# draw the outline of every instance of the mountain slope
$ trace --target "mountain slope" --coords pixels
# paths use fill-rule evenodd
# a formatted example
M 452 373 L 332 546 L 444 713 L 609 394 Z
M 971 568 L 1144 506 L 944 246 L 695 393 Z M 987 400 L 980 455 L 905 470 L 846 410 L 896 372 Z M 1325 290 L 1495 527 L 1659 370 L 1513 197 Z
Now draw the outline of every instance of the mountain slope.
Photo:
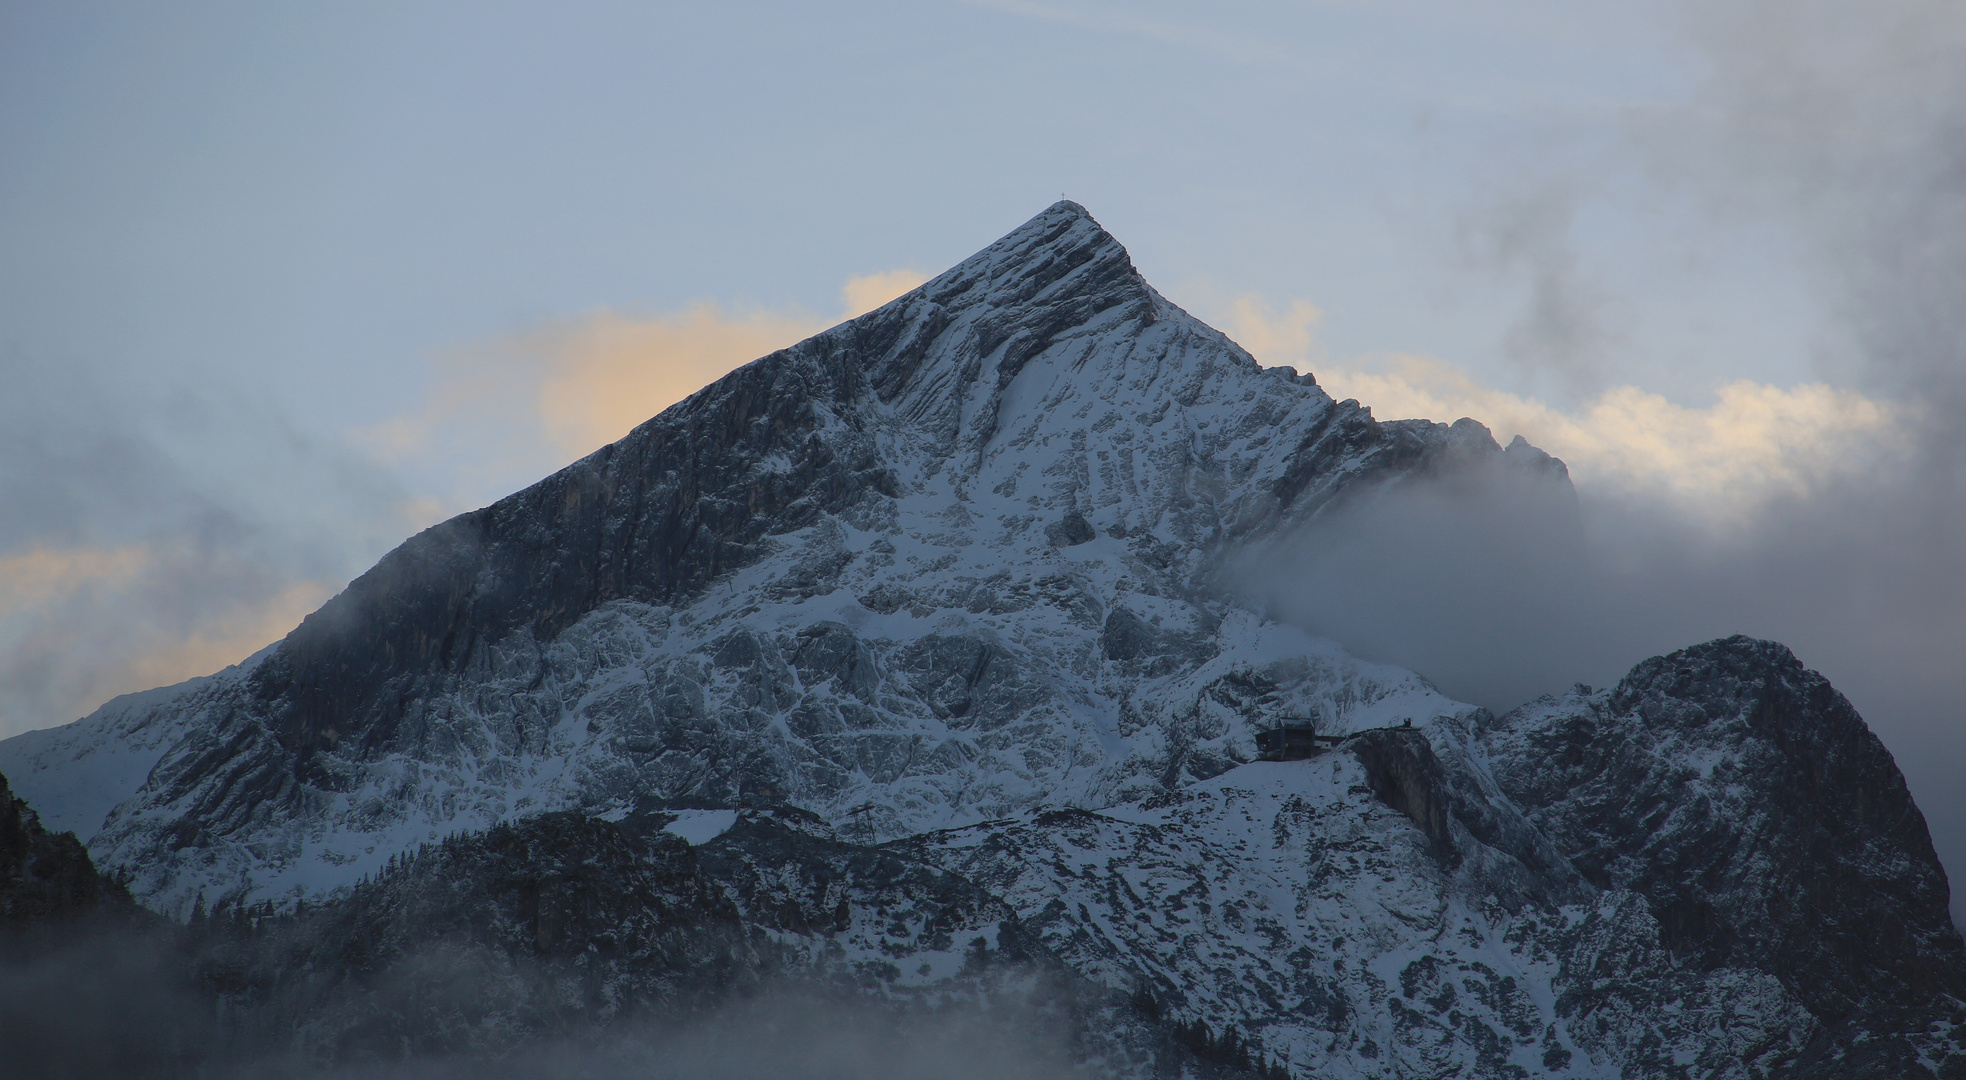
M 1943 1002 L 1966 999 L 1966 952 L 1948 914 L 1949 890 L 1924 821 L 1890 755 L 1841 694 L 1779 644 L 1734 637 L 1644 661 L 1611 690 L 1534 701 L 1485 727 L 1480 738 L 1497 783 L 1586 878 L 1602 887 L 1642 894 L 1676 963 L 1691 969 L 1751 968 L 1769 973 L 1824 1023 L 1811 1052 L 1820 1055 L 1895 1030 L 1920 1037 Z
M 1243 350 L 1153 292 L 1115 241 L 1075 204 L 1060 203 L 962 264 L 885 307 L 741 369 L 582 461 L 497 504 L 431 528 L 391 553 L 239 678 L 181 701 L 174 741 L 90 840 L 105 865 L 130 869 L 146 902 L 182 912 L 198 894 L 307 897 L 351 882 L 408 844 L 550 808 L 793 801 L 876 838 L 973 821 L 1052 801 L 1096 806 L 1249 759 L 1252 729 L 1280 709 L 1350 727 L 1464 710 L 1406 672 L 1355 662 L 1334 647 L 1224 603 L 1215 585 L 1227 550 L 1317 511 L 1346 492 L 1472 455 L 1510 461 L 1564 483 L 1561 465 L 1523 445 L 1502 453 L 1479 425 L 1382 424 L 1285 369 L 1262 370 Z M 21 760 L 0 754 L 31 792 L 64 784 L 60 755 Z
M 1254 763 L 1105 810 L 1049 809 L 869 846 L 842 839 L 818 817 L 789 807 L 622 815 L 619 821 L 556 812 L 421 850 L 350 892 L 298 915 L 243 923 L 202 953 L 201 971 L 258 1051 L 321 1064 L 422 1054 L 501 1054 L 556 1039 L 587 1047 L 722 1008 L 773 985 L 830 998 L 847 1011 L 995 1009 L 1000 1000 L 1046 1000 L 1084 1059 L 1119 1076 L 1188 1072 L 1215 1061 L 1233 1076 L 1267 1060 L 1300 1075 L 1359 1077 L 1948 1077 L 1966 1064 L 1955 983 L 1965 965 L 1957 935 L 1902 897 L 1930 886 L 1934 863 L 1918 831 L 1880 831 L 1858 856 L 1819 847 L 1806 866 L 1808 926 L 1784 926 L 1767 917 L 1799 875 L 1781 870 L 1774 891 L 1747 884 L 1771 868 L 1739 849 L 1781 851 L 1870 788 L 1872 767 L 1830 690 L 1773 644 L 1734 638 L 1645 662 L 1612 693 L 1547 700 L 1498 720 L 1480 713 L 1358 733 L 1314 760 Z M 1578 784 L 1585 822 L 1617 817 L 1588 810 L 1600 798 L 1675 808 L 1602 835 L 1677 855 L 1614 859 L 1624 869 L 1705 861 L 1742 872 L 1742 882 L 1710 893 L 1709 920 L 1778 941 L 1703 957 L 1675 917 L 1675 891 L 1720 881 L 1714 873 L 1608 876 L 1575 827 L 1538 828 L 1553 802 L 1524 811 L 1504 790 L 1547 775 Z M 1766 769 L 1753 740 L 1731 739 L 1732 763 L 1714 764 L 1727 796 L 1759 813 L 1686 813 L 1707 799 L 1669 744 L 1694 715 L 1718 731 L 1742 716 L 1785 731 L 1786 763 Z M 1667 783 L 1639 782 L 1624 764 L 1576 780 L 1578 723 L 1603 725 L 1626 724 L 1610 755 L 1667 765 Z M 1796 772 L 1822 777 L 1805 807 L 1787 800 Z M 1832 947 L 1861 933 L 1866 955 L 1848 962 Z

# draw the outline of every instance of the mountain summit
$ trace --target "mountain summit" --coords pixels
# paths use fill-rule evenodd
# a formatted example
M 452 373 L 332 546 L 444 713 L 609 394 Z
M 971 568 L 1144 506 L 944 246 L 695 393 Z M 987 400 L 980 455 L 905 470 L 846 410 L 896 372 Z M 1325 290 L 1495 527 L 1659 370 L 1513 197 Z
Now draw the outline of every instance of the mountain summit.
M 1211 580 L 1229 546 L 1267 535 L 1358 485 L 1393 481 L 1468 443 L 1471 432 L 1418 422 L 1380 424 L 1354 402 L 1335 403 L 1307 376 L 1261 367 L 1242 349 L 1155 293 L 1122 247 L 1078 205 L 1062 201 L 971 258 L 888 305 L 737 370 L 608 446 L 518 494 L 412 537 L 250 666 L 120 722 L 160 753 L 104 821 L 66 820 L 151 903 L 184 911 L 198 894 L 305 899 L 356 880 L 405 845 L 547 809 L 790 801 L 885 838 L 1051 804 L 1099 806 L 1251 759 L 1254 732 L 1279 710 L 1325 716 L 1342 728 L 1463 711 L 1406 672 L 1371 666 L 1215 597 Z M 60 813 L 51 759 L 38 758 L 16 780 L 49 813 Z
M 1238 600 L 1227 567 L 1355 498 L 1480 466 L 1567 488 L 1563 465 L 1519 440 L 1505 451 L 1475 422 L 1380 421 L 1287 368 L 1270 368 L 1151 289 L 1119 243 L 1075 203 L 1062 202 L 894 302 L 745 366 L 537 485 L 412 537 L 262 655 L 208 679 L 118 700 L 73 725 L 0 742 L 0 767 L 55 829 L 74 829 L 143 902 L 178 915 L 210 905 L 418 905 L 429 866 L 498 866 L 500 932 L 531 925 L 496 955 L 576 955 L 528 874 L 548 874 L 524 838 L 548 835 L 696 875 L 686 908 L 754 952 L 845 965 L 888 993 L 931 992 L 970 967 L 945 939 L 953 925 L 1062 969 L 1112 1007 L 1108 1065 L 1127 1073 L 1151 1028 L 1231 1070 L 1279 1060 L 1328 1076 L 1843 1076 L 1937 1067 L 1954 1048 L 1965 960 L 1924 826 L 1885 750 L 1836 693 L 1778 646 L 1736 638 L 1646 662 L 1614 692 L 1547 699 L 1500 718 L 1444 697 L 1416 673 L 1361 661 Z M 1287 722 L 1315 726 L 1330 750 L 1307 761 L 1258 761 L 1258 737 Z M 1774 851 L 1809 883 L 1739 869 Z M 884 868 L 865 887 L 823 884 L 847 866 Z M 624 995 L 653 976 L 584 972 Z M 562 847 L 554 874 L 583 865 Z

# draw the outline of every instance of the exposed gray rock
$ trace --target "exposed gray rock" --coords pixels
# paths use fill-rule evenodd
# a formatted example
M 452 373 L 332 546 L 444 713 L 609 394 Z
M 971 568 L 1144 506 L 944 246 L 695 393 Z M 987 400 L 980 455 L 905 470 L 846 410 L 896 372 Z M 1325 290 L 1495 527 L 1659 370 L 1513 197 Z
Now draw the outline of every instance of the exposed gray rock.
M 1091 525 L 1082 514 L 1075 510 L 1066 514 L 1059 522 L 1047 527 L 1047 537 L 1054 544 L 1061 547 L 1078 545 L 1095 539 L 1097 534 Z
M 1956 1026 L 1966 992 L 1966 950 L 1947 913 L 1949 892 L 1923 820 L 1889 754 L 1841 695 L 1779 644 L 1734 636 L 1645 661 L 1611 690 L 1540 700 L 1487 725 L 1481 736 L 1497 783 L 1585 877 L 1600 888 L 1632 891 L 1644 898 L 1676 963 L 1695 970 L 1740 969 L 1771 973 L 1823 1024 L 1808 1057 L 1824 1075 L 1866 1075 L 1851 1057 L 1826 1051 L 1866 1031 L 1873 1042 L 1889 1033 L 1926 1041 L 1933 1022 Z M 1872 1060 L 1891 1058 L 1873 1046 Z

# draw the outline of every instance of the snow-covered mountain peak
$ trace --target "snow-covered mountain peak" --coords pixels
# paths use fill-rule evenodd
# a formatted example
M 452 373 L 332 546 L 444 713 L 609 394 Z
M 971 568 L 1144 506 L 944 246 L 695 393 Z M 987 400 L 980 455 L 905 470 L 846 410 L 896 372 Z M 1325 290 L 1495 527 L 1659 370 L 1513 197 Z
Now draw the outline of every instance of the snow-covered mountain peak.
M 305 897 L 343 886 L 407 844 L 551 808 L 792 802 L 862 837 L 897 836 L 1047 805 L 1100 806 L 1216 774 L 1254 755 L 1253 732 L 1291 714 L 1346 730 L 1464 712 L 1412 673 L 1357 662 L 1332 645 L 1238 607 L 1212 584 L 1226 553 L 1363 486 L 1384 484 L 1454 456 L 1503 453 L 1485 433 L 1418 422 L 1380 424 L 1355 403 L 1333 402 L 1309 377 L 1262 369 L 1245 351 L 1150 289 L 1121 245 L 1076 204 L 1060 202 L 937 278 L 883 307 L 739 369 L 593 455 L 517 494 L 414 536 L 308 619 L 251 671 L 158 709 L 145 730 L 174 732 L 143 784 L 119 801 L 93 842 L 105 863 L 134 870 L 152 903 L 186 906 L 198 892 Z M 24 789 L 61 783 L 65 757 L 38 753 L 33 761 L 0 761 Z

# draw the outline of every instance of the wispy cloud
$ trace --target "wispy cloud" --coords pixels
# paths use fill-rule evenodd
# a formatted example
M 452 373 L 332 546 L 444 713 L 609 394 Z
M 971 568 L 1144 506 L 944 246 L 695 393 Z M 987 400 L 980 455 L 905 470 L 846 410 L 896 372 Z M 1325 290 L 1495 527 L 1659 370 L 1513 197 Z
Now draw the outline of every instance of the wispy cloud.
M 1226 326 L 1231 337 L 1267 366 L 1289 365 L 1301 368 L 1317 364 L 1323 357 L 1317 348 L 1316 329 L 1324 314 L 1313 304 L 1303 299 L 1292 300 L 1280 311 L 1259 296 L 1242 296 L 1232 300 Z
M 1896 753 L 1955 880 L 1966 864 L 1966 792 L 1955 780 L 1966 746 L 1959 702 L 1966 699 L 1966 452 L 1966 303 L 1966 8 L 1939 0 L 1885 0 L 1861 7 L 1824 0 L 1739 0 L 1660 8 L 1691 71 L 1683 95 L 1625 111 L 1588 131 L 1550 134 L 1577 154 L 1512 155 L 1495 146 L 1445 257 L 1476 255 L 1465 270 L 1529 284 L 1501 342 L 1522 381 L 1564 390 L 1562 400 L 1513 393 L 1442 360 L 1407 356 L 1329 359 L 1301 340 L 1262 359 L 1309 365 L 1334 394 L 1358 397 L 1382 417 L 1477 418 L 1506 439 L 1517 432 L 1569 461 L 1578 484 L 1575 505 L 1487 487 L 1416 489 L 1328 522 L 1300 548 L 1295 575 L 1269 570 L 1275 608 L 1376 657 L 1416 667 L 1453 691 L 1499 707 L 1580 678 L 1602 682 L 1649 653 L 1736 631 L 1782 640 L 1839 684 Z M 1623 372 L 1697 366 L 1700 356 L 1622 356 L 1608 252 L 1572 242 L 1581 214 L 1644 204 L 1624 242 L 1643 243 L 1670 217 L 1692 260 L 1751 235 L 1781 254 L 1818 325 L 1802 336 L 1816 377 L 1789 385 L 1716 378 L 1706 399 L 1669 400 Z M 1955 890 L 1954 918 L 1966 915 L 1966 890 Z
M 1517 434 L 1566 461 L 1579 484 L 1660 494 L 1715 521 L 1740 521 L 1742 513 L 1772 498 L 1805 496 L 1827 479 L 1849 477 L 1891 463 L 1906 451 L 1897 421 L 1904 410 L 1852 390 L 1819 383 L 1785 388 L 1740 379 L 1717 387 L 1711 404 L 1688 407 L 1632 385 L 1613 387 L 1571 410 L 1487 387 L 1452 365 L 1426 357 L 1398 356 L 1372 369 L 1324 368 L 1318 377 L 1334 395 L 1368 401 L 1381 419 L 1473 417 L 1490 427 L 1504 443 Z
M 148 543 L 108 549 L 40 549 L 0 558 L 0 666 L 9 687 L 0 696 L 6 714 L 0 735 L 41 722 L 71 719 L 110 697 L 210 674 L 281 638 L 343 584 L 334 578 L 282 582 L 282 567 L 248 566 L 182 538 L 161 537 Z
M 91 586 L 117 588 L 127 585 L 153 561 L 145 545 L 129 545 L 110 549 L 71 548 L 65 549 L 39 548 L 12 555 L 0 555 L 0 619 L 13 618 Z
M 0 736 L 73 719 L 114 695 L 209 674 L 278 639 L 413 526 L 411 501 L 386 475 L 357 456 L 300 435 L 268 404 L 221 386 L 144 387 L 133 375 L 76 364 L 47 364 L 0 352 L 0 469 Z
M 853 318 L 886 304 L 927 281 L 928 275 L 912 267 L 851 277 L 842 287 L 843 317 Z
M 1902 463 L 1911 446 L 1905 430 L 1913 409 L 1819 382 L 1786 388 L 1739 379 L 1715 387 L 1711 403 L 1686 406 L 1634 385 L 1613 386 L 1569 408 L 1494 388 L 1458 367 L 1436 358 L 1402 355 L 1344 362 L 1320 361 L 1314 331 L 1321 313 L 1301 299 L 1278 311 L 1252 296 L 1234 301 L 1231 334 L 1264 363 L 1313 367 L 1320 384 L 1335 396 L 1365 402 L 1380 419 L 1422 418 L 1445 422 L 1468 416 L 1487 425 L 1503 443 L 1517 434 L 1566 461 L 1576 482 L 1604 494 L 1658 496 L 1712 524 L 1743 525 L 1751 511 L 1772 499 L 1805 496 L 1829 482 Z

